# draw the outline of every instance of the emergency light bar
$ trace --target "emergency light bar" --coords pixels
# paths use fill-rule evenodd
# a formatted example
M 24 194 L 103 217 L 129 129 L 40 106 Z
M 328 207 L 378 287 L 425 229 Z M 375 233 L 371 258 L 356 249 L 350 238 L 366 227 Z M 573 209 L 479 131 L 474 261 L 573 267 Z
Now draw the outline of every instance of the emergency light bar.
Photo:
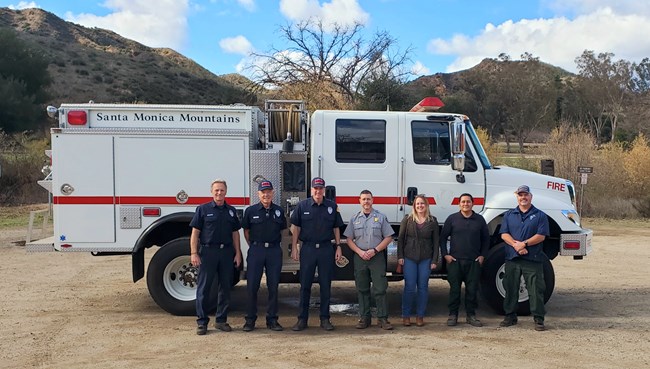
M 444 103 L 440 99 L 436 97 L 426 97 L 417 104 L 410 109 L 410 112 L 427 112 L 436 111 L 443 107 L 444 107 Z

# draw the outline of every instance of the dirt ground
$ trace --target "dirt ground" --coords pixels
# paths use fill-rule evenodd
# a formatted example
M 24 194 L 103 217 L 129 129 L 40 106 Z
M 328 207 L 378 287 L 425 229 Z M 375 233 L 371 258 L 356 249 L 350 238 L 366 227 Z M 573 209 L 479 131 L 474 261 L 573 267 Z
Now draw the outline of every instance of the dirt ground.
M 0 234 L 2 297 L 0 320 L 0 368 L 186 368 L 293 368 L 316 367 L 347 368 L 429 368 L 433 367 L 472 368 L 514 367 L 545 368 L 650 368 L 650 286 L 648 268 L 650 264 L 650 222 L 612 222 L 591 220 L 586 223 L 595 230 L 594 253 L 580 262 L 561 256 L 555 260 L 556 290 L 547 307 L 547 332 L 535 332 L 531 317 L 522 317 L 516 327 L 498 328 L 501 317 L 483 306 L 477 313 L 486 326 L 478 329 L 465 324 L 454 327 L 446 327 L 447 281 L 431 280 L 427 324 L 423 327 L 402 327 L 399 323 L 401 282 L 392 283 L 389 290 L 390 310 L 395 331 L 383 331 L 375 326 L 365 330 L 355 330 L 356 316 L 349 310 L 344 309 L 331 315 L 336 331 L 326 332 L 317 327 L 317 310 L 312 310 L 310 328 L 302 332 L 273 332 L 261 327 L 250 333 L 241 332 L 245 307 L 245 281 L 235 288 L 229 321 L 235 330 L 230 333 L 216 332 L 211 325 L 207 336 L 195 336 L 195 318 L 172 316 L 159 309 L 148 295 L 145 280 L 132 284 L 130 256 L 94 257 L 88 254 L 27 253 L 13 242 L 24 238 L 24 229 L 2 230 Z M 296 285 L 281 285 L 280 322 L 288 329 L 295 321 L 298 290 Z M 336 282 L 333 291 L 335 307 L 348 307 L 356 302 L 353 283 Z M 263 324 L 264 300 L 261 296 L 260 310 Z

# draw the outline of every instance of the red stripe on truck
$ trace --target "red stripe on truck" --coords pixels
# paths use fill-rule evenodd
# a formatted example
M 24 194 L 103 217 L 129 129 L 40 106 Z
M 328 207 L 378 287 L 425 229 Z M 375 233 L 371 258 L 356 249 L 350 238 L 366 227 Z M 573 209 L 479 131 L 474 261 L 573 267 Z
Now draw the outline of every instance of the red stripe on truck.
M 213 197 L 191 197 L 183 204 L 179 203 L 176 197 L 137 196 L 123 196 L 119 197 L 107 196 L 54 196 L 53 203 L 57 205 L 199 205 L 211 201 Z M 227 197 L 226 202 L 231 205 L 250 205 L 250 197 Z

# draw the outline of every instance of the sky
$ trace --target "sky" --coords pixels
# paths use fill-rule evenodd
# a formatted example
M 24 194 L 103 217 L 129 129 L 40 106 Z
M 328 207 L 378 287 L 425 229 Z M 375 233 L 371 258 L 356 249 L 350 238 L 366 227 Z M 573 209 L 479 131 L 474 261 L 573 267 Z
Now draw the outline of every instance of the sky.
M 503 52 L 516 61 L 525 51 L 547 63 L 561 67 L 571 72 L 577 72 L 575 60 L 585 50 L 614 53 L 614 58 L 637 62 L 650 55 L 650 3 L 646 0 L 326 0 L 46 0 L 25 1 L 0 0 L 0 7 L 20 9 L 37 7 L 55 14 L 63 19 L 88 27 L 106 28 L 150 47 L 165 47 L 173 49 L 218 75 L 233 73 L 248 74 L 244 66 L 251 62 L 250 52 L 266 53 L 273 49 L 283 50 L 287 45 L 279 35 L 280 27 L 309 19 L 319 18 L 326 24 L 350 25 L 356 22 L 364 26 L 365 37 L 369 38 L 378 31 L 385 31 L 395 38 L 400 49 L 412 48 L 409 63 L 405 67 L 413 73 L 412 78 L 441 72 L 448 73 L 471 68 L 485 58 L 496 58 Z

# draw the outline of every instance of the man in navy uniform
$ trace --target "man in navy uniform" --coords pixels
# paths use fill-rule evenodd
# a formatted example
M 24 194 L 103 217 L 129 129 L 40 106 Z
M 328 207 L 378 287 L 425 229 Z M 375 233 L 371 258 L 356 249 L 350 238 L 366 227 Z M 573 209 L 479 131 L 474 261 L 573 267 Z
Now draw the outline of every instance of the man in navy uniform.
M 283 208 L 271 202 L 275 193 L 272 183 L 266 179 L 258 183 L 258 191 L 259 203 L 248 207 L 244 213 L 242 224 L 244 231 L 244 236 L 249 246 L 247 257 L 247 282 L 248 304 L 243 330 L 248 332 L 254 330 L 257 317 L 257 297 L 264 268 L 266 272 L 266 281 L 268 292 L 268 302 L 266 318 L 266 326 L 273 331 L 282 331 L 283 327 L 278 323 L 278 288 L 282 266 L 281 231 L 287 228 L 286 218 Z
M 340 227 L 344 224 L 339 213 L 335 202 L 324 198 L 325 182 L 321 177 L 315 177 L 311 183 L 311 197 L 300 202 L 291 215 L 292 231 L 292 259 L 300 262 L 300 297 L 298 321 L 291 329 L 295 331 L 300 331 L 307 328 L 312 281 L 317 267 L 320 290 L 320 327 L 329 331 L 335 329 L 330 320 L 330 303 L 331 283 L 334 272 L 334 263 L 341 258 L 342 252 L 340 244 Z M 298 239 L 303 243 L 298 250 Z M 332 239 L 336 241 L 332 244 Z
M 543 240 L 550 235 L 547 215 L 532 205 L 532 194 L 528 185 L 522 185 L 515 190 L 518 206 L 506 213 L 503 219 L 500 231 L 502 239 L 505 243 L 505 271 L 503 282 L 505 293 L 504 305 L 505 317 L 499 326 L 506 327 L 517 324 L 517 310 L 521 276 L 523 276 L 529 295 L 530 311 L 534 318 L 535 330 L 544 331 L 545 308 L 544 304 L 545 284 L 543 270 L 543 263 L 546 258 L 543 252 Z
M 225 202 L 227 187 L 226 181 L 222 179 L 217 179 L 211 183 L 211 192 L 214 200 L 198 206 L 190 225 L 192 229 L 190 241 L 192 265 L 199 267 L 199 272 L 196 296 L 197 326 L 197 334 L 202 335 L 206 334 L 209 321 L 208 312 L 210 305 L 210 291 L 216 275 L 218 278 L 218 289 L 217 308 L 215 320 L 215 328 L 222 331 L 227 332 L 232 330 L 227 320 L 231 289 L 235 268 L 240 266 L 242 261 L 239 232 L 241 225 L 236 213 L 236 209 Z
M 385 215 L 373 208 L 373 196 L 370 190 L 362 190 L 359 199 L 362 210 L 352 216 L 344 233 L 347 239 L 347 245 L 355 253 L 354 260 L 354 267 L 355 283 L 358 293 L 360 318 L 356 328 L 365 329 L 371 325 L 371 291 L 376 302 L 378 323 L 379 327 L 386 330 L 393 330 L 392 326 L 388 319 L 388 311 L 386 295 L 388 284 L 386 274 L 386 259 L 383 253 L 392 240 L 393 230 Z

